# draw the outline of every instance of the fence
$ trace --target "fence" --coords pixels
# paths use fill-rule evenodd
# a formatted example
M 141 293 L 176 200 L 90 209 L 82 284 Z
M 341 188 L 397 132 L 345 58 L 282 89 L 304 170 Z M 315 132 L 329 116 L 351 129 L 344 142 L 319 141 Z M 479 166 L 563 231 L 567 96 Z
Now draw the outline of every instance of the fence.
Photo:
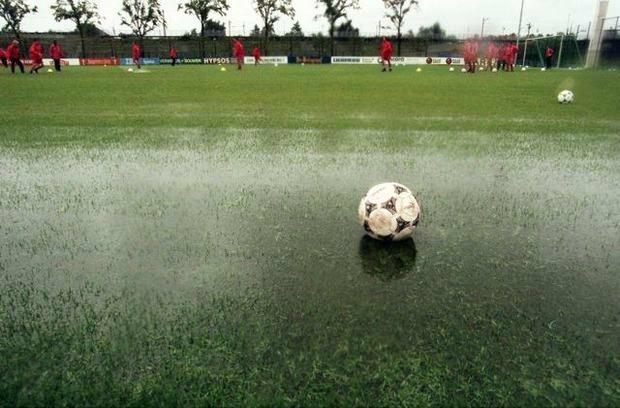
M 194 37 L 183 36 L 181 37 L 146 37 L 143 43 L 143 54 L 145 58 L 167 58 L 170 45 L 177 49 L 179 58 L 208 58 L 231 57 L 231 45 L 228 37 L 219 36 L 202 39 Z M 320 59 L 331 56 L 331 46 L 329 37 L 320 35 L 306 37 L 294 37 L 278 36 L 271 39 L 266 55 L 280 55 L 315 58 Z M 401 55 L 415 57 L 442 57 L 462 55 L 462 42 L 457 40 L 434 40 L 404 37 L 401 46 Z M 131 55 L 131 44 L 134 39 L 130 37 L 108 37 L 91 37 L 85 39 L 86 58 L 109 57 L 123 58 Z M 335 39 L 334 56 L 377 56 L 380 37 L 350 37 Z M 23 34 L 22 39 L 26 45 L 35 38 L 39 38 L 46 51 L 53 40 L 58 40 L 62 46 L 66 58 L 77 58 L 81 56 L 81 44 L 79 36 L 74 34 L 45 34 Z M 615 31 L 605 34 L 602 49 L 601 66 L 605 67 L 620 66 L 620 39 Z M 588 39 L 576 41 L 574 39 L 563 46 L 562 66 L 580 66 L 579 55 L 584 56 L 589 43 Z M 261 44 L 263 38 L 243 37 L 242 40 L 245 45 L 247 55 L 253 46 Z M 539 57 L 534 53 L 528 52 L 525 64 L 535 66 L 539 65 Z M 0 46 L 6 46 L 13 38 L 7 34 L 0 34 Z M 553 43 L 557 55 L 559 44 Z M 518 62 L 522 61 L 523 44 Z M 484 40 L 480 45 L 482 51 L 485 46 Z M 204 40 L 204 56 L 201 49 Z

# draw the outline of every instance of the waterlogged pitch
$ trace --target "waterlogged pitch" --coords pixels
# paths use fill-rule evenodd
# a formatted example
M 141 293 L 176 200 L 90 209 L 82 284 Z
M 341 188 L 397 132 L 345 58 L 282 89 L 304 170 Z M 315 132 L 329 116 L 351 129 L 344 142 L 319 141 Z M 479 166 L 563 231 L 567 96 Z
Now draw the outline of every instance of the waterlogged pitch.
M 462 74 L 443 68 L 398 67 L 390 74 L 371 67 L 306 66 L 248 67 L 241 73 L 216 67 L 151 68 L 141 76 L 116 68 L 67 69 L 62 75 L 2 76 L 0 144 L 0 406 L 298 405 L 537 405 L 618 406 L 620 401 L 620 74 L 611 72 L 564 71 Z M 424 214 L 412 240 L 388 245 L 365 236 L 356 219 L 359 201 L 371 185 L 394 180 L 412 188 Z M 573 105 L 558 105 L 557 94 L 566 88 L 576 93 Z

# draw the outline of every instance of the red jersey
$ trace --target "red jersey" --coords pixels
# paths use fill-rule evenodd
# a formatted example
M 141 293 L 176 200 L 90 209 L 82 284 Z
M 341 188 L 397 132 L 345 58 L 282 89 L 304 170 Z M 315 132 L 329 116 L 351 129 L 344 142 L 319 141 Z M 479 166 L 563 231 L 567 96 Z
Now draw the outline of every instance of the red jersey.
M 497 58 L 498 50 L 498 49 L 493 43 L 489 43 L 487 47 L 486 53 L 485 56 L 487 60 L 491 60 L 492 59 Z
M 177 58 L 177 53 L 175 49 L 174 48 L 170 48 L 169 53 L 169 57 L 172 58 Z
M 242 43 L 237 40 L 233 40 L 233 53 L 236 58 L 243 58 L 245 54 L 244 51 L 244 49 Z
M 545 57 L 553 57 L 554 53 L 554 50 L 552 48 L 548 47 L 545 52 Z
M 35 62 L 38 62 L 42 60 L 43 56 L 43 52 L 42 47 L 40 43 L 35 41 L 31 46 L 29 50 L 29 54 L 30 58 L 31 59 Z
M 138 45 L 134 43 L 131 48 L 132 57 L 135 61 L 136 60 L 140 59 L 141 55 L 141 51 L 139 46 Z
M 252 52 L 252 56 L 257 60 L 260 60 L 261 56 L 261 53 L 259 48 L 257 47 L 255 47 Z
M 61 46 L 56 44 L 56 45 L 53 44 L 50 46 L 49 53 L 52 59 L 57 60 L 62 58 L 63 56 Z
M 381 43 L 380 48 L 380 52 L 382 59 L 389 59 L 392 57 L 393 51 L 393 47 L 390 41 L 384 38 Z
M 17 46 L 11 43 L 7 48 L 6 51 L 7 56 L 11 59 L 19 59 L 20 55 L 19 46 Z
M 7 59 L 8 57 L 4 49 L 0 48 L 0 59 Z

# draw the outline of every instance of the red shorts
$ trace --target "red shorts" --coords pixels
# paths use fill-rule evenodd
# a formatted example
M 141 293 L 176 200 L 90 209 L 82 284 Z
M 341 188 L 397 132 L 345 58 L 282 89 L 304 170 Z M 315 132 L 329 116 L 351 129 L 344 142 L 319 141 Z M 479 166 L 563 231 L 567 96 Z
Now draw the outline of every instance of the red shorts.
M 33 66 L 34 65 L 43 65 L 43 59 L 41 58 L 34 58 L 36 59 L 32 59 Z

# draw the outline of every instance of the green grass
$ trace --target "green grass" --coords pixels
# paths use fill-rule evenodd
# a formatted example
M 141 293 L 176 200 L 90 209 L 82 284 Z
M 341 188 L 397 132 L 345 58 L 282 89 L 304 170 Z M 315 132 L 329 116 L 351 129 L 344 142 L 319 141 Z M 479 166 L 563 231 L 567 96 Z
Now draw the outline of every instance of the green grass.
M 148 67 L 149 72 L 131 75 L 119 67 L 68 69 L 60 75 L 12 76 L 2 72 L 0 147 L 0 406 L 150 406 L 154 405 L 273 406 L 618 406 L 620 402 L 620 147 L 620 75 L 614 72 L 564 71 L 464 75 L 437 68 L 398 67 L 391 75 L 371 67 L 313 66 L 248 67 L 241 73 L 208 67 Z M 381 181 L 400 181 L 415 192 L 424 213 L 413 243 L 383 245 L 365 238 L 355 220 L 358 201 L 369 187 Z M 576 93 L 575 104 L 563 107 L 555 102 L 556 93 L 567 87 Z

